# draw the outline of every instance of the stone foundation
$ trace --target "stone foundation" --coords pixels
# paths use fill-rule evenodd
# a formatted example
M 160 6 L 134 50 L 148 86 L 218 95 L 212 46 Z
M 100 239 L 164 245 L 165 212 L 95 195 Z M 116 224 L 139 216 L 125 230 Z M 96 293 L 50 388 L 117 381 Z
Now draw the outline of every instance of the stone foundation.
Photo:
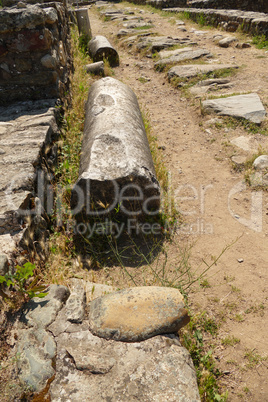
M 195 8 L 201 8 L 224 9 L 228 9 L 250 11 L 261 12 L 268 13 L 268 4 L 267 0 L 188 0 L 188 6 Z
M 22 8 L 4 8 L 0 12 L 0 105 L 6 105 L 15 101 L 58 98 L 63 101 L 69 88 L 69 75 L 71 68 L 70 47 L 68 17 L 67 9 L 60 3 L 43 3 L 45 4 L 27 5 Z
M 166 11 L 178 13 L 185 12 L 189 15 L 192 20 L 197 21 L 199 16 L 202 15 L 205 20 L 206 24 L 212 25 L 216 27 L 220 27 L 227 31 L 231 32 L 235 32 L 238 28 L 242 31 L 254 35 L 264 35 L 268 38 L 268 15 L 264 13 L 260 13 L 250 12 L 235 10 L 226 10 L 206 9 L 184 8 L 168 8 L 162 10 Z

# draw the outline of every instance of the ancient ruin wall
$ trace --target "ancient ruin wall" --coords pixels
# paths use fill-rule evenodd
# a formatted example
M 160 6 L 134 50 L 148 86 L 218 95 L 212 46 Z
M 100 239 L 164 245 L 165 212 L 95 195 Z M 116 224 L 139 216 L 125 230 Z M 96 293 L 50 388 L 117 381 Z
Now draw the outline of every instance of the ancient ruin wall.
M 202 8 L 223 9 L 235 9 L 247 11 L 251 11 L 268 13 L 268 0 L 188 0 L 188 7 Z
M 62 101 L 69 86 L 69 75 L 71 67 L 69 30 L 67 9 L 60 3 L 43 3 L 45 4 L 27 5 L 22 5 L 23 8 L 14 7 L 10 8 L 5 8 L 0 11 L 0 105 L 5 105 L 15 101 L 60 98 Z

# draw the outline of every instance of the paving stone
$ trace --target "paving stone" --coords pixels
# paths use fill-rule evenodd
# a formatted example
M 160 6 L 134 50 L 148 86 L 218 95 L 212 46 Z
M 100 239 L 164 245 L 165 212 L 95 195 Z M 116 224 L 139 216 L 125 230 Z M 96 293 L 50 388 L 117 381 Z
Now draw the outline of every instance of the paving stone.
M 136 287 L 112 293 L 96 299 L 91 302 L 89 315 L 90 329 L 93 334 L 104 338 L 130 342 L 140 341 L 159 334 L 176 332 L 183 326 L 187 324 L 189 320 L 182 296 L 178 290 L 170 288 L 156 287 Z
M 26 323 L 30 327 L 36 327 L 45 328 L 52 323 L 55 319 L 58 313 L 69 296 L 70 292 L 69 289 L 64 286 L 60 285 L 53 285 L 55 284 L 49 286 L 48 293 L 44 298 L 34 298 L 29 301 L 25 306 L 22 316 L 21 320 Z
M 194 50 L 190 47 L 184 47 L 184 48 L 172 50 L 162 50 L 158 53 L 161 59 L 166 58 L 170 58 L 168 57 L 179 55 L 183 53 L 188 52 Z
M 75 401 L 92 401 L 96 402 L 109 401 L 120 401 L 124 402 L 135 401 L 141 401 L 145 402 L 158 401 L 176 402 L 181 401 L 195 402 L 200 401 L 197 384 L 195 370 L 188 351 L 182 347 L 176 335 L 157 336 L 139 343 L 129 343 L 110 341 L 94 336 L 88 330 L 70 334 L 63 334 L 56 338 L 58 349 L 56 361 L 57 372 L 55 378 L 50 387 L 50 396 L 52 401 L 63 402 L 70 400 Z
M 225 69 L 236 69 L 239 67 L 237 66 L 225 64 L 204 64 L 196 65 L 198 64 L 194 65 L 187 65 L 175 66 L 171 68 L 168 72 L 168 75 L 169 79 L 176 77 L 183 78 L 192 78 L 197 76 L 201 74 L 206 74 L 211 72 L 220 70 Z
M 259 124 L 265 119 L 266 113 L 265 109 L 259 97 L 256 93 L 250 93 L 252 94 L 241 95 L 224 98 L 203 101 L 202 105 L 205 111 L 210 112 L 214 112 L 220 115 L 226 115 L 239 118 L 243 118 L 257 124 Z
M 153 52 L 151 53 L 158 52 L 163 49 L 165 49 L 171 47 L 175 45 L 192 44 L 197 44 L 194 42 L 190 42 L 192 41 L 188 38 L 175 38 L 163 36 L 156 36 L 152 37 L 148 37 L 141 40 L 136 46 L 138 50 L 143 50 L 141 49 L 147 48 L 149 49 Z
M 34 392 L 41 392 L 46 386 L 48 381 L 54 376 L 55 372 L 52 362 L 56 355 L 56 344 L 53 337 L 41 328 L 31 328 L 26 330 L 24 329 L 18 331 L 17 353 L 18 358 L 17 363 L 19 375 L 19 379 Z
M 174 55 L 170 57 L 164 58 L 155 63 L 156 68 L 158 66 L 169 64 L 178 63 L 184 61 L 197 59 L 205 56 L 210 57 L 211 57 L 211 55 L 209 51 L 205 49 L 198 49 L 194 50 L 192 49 L 187 51 Z

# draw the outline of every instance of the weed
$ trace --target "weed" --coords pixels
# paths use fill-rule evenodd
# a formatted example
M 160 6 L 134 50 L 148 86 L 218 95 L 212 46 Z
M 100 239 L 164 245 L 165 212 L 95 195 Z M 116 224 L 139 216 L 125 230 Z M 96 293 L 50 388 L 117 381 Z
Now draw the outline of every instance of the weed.
M 217 383 L 217 379 L 221 376 L 221 372 L 215 367 L 215 363 L 213 357 L 213 350 L 205 350 L 202 331 L 211 333 L 209 324 L 208 328 L 206 323 L 211 322 L 211 318 L 209 318 L 205 312 L 200 316 L 199 314 L 195 315 L 191 315 L 191 320 L 187 327 L 183 328 L 180 332 L 183 345 L 189 350 L 196 369 L 200 396 L 202 401 L 226 401 L 228 393 L 226 392 L 220 395 Z
M 262 302 L 261 304 L 252 306 L 249 308 L 245 310 L 245 314 L 249 314 L 252 313 L 256 314 L 259 313 L 261 317 L 262 316 L 264 315 L 264 306 Z
M 231 291 L 234 293 L 240 293 L 241 291 L 242 290 L 238 288 L 233 285 L 231 287 Z
M 244 320 L 244 318 L 242 314 L 239 313 L 237 314 L 232 318 L 236 321 L 239 322 L 243 322 Z
M 210 288 L 211 286 L 207 279 L 204 279 L 200 284 L 201 287 L 204 288 Z
M 4 275 L 5 276 L 0 276 L 0 284 L 4 284 L 8 288 L 12 287 L 13 293 L 14 291 L 23 299 L 21 300 L 25 301 L 28 295 L 29 298 L 37 297 L 41 298 L 45 297 L 47 293 L 42 292 L 47 289 L 47 286 L 42 285 L 38 286 L 39 279 L 36 275 L 30 284 L 26 282 L 28 282 L 29 278 L 34 276 L 35 265 L 27 261 L 23 266 L 16 266 L 14 274 L 10 272 Z M 0 289 L 0 295 L 5 299 L 12 299 L 12 296 L 8 295 L 4 290 Z
M 227 346 L 234 346 L 238 343 L 240 343 L 240 339 L 233 336 L 227 336 L 227 337 L 222 339 L 221 341 L 222 345 Z
M 254 36 L 252 40 L 252 43 L 259 49 L 268 49 L 268 38 L 264 35 L 260 35 L 262 36 Z
M 247 350 L 247 351 L 244 356 L 244 357 L 248 362 L 246 366 L 248 368 L 253 368 L 257 366 L 264 361 L 268 360 L 267 359 L 267 356 L 262 356 L 257 352 L 255 348 L 251 350 Z
M 104 59 L 104 75 L 105 77 L 110 76 L 114 76 L 114 72 L 110 65 L 109 61 L 105 58 Z
M 196 22 L 202 27 L 206 25 L 207 25 L 206 18 L 205 19 L 205 14 L 201 13 L 200 15 L 199 13 L 196 19 Z
M 142 76 L 138 78 L 138 82 L 139 81 L 143 84 L 148 82 L 148 79 Z

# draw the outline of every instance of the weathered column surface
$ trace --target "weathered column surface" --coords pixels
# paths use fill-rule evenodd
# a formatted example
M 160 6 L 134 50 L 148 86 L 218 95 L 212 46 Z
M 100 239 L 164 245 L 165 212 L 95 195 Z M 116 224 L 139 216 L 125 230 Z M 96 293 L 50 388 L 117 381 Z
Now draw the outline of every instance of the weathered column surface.
M 89 64 L 85 66 L 85 69 L 87 73 L 98 74 L 103 75 L 104 73 L 104 62 L 102 61 L 98 61 L 100 62 L 94 62 L 96 63 Z
M 118 66 L 119 64 L 119 57 L 117 52 L 112 46 L 106 37 L 99 35 L 98 35 L 91 39 L 89 43 L 89 53 L 92 58 L 94 62 L 100 61 L 106 59 L 108 60 L 110 65 L 113 66 Z
M 116 209 L 126 216 L 143 215 L 159 209 L 160 199 L 160 187 L 157 179 L 141 114 L 136 96 L 130 88 L 121 82 L 108 76 L 97 81 L 90 87 L 86 109 L 86 115 L 80 165 L 79 178 L 73 189 L 72 196 L 72 203 L 73 213 L 78 217 L 82 215 L 82 219 L 87 219 L 97 209 L 102 215 L 112 212 Z
M 75 10 L 76 14 L 77 21 L 79 33 L 81 35 L 85 35 L 89 41 L 92 37 L 90 22 L 89 15 L 89 9 L 87 8 L 79 8 Z

